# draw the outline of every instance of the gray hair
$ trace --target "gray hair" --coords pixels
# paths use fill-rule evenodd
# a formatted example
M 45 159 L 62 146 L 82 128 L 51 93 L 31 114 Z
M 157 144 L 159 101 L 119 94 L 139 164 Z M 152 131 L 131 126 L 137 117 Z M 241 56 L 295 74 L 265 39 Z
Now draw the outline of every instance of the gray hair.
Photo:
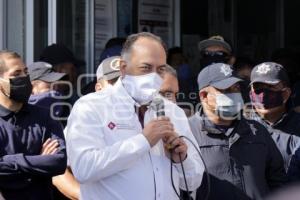
M 132 34 L 128 36 L 123 46 L 123 48 L 121 54 L 122 59 L 126 60 L 128 55 L 129 53 L 130 55 L 133 46 L 136 41 L 140 38 L 148 38 L 153 40 L 156 41 L 162 45 L 166 53 L 167 53 L 166 45 L 165 44 L 160 37 L 148 32 L 139 32 L 141 33 Z
M 1 75 L 8 70 L 7 66 L 5 64 L 4 57 L 6 56 L 10 58 L 14 58 L 18 59 L 22 57 L 17 53 L 12 51 L 4 50 L 0 50 L 0 75 Z

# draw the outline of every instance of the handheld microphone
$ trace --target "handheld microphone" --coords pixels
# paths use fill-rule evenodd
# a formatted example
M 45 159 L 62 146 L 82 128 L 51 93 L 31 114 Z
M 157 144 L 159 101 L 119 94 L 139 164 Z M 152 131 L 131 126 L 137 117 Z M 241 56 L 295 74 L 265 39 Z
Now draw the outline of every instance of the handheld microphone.
M 164 106 L 164 102 L 162 98 L 158 97 L 156 97 L 155 99 L 154 97 L 152 104 L 153 102 L 154 109 L 156 112 L 157 117 L 160 117 L 165 116 Z M 165 147 L 170 150 L 173 148 L 171 144 L 165 144 Z
M 154 109 L 156 112 L 157 117 L 165 116 L 164 105 L 164 103 L 163 99 L 159 97 L 155 97 L 152 102 L 154 107 Z

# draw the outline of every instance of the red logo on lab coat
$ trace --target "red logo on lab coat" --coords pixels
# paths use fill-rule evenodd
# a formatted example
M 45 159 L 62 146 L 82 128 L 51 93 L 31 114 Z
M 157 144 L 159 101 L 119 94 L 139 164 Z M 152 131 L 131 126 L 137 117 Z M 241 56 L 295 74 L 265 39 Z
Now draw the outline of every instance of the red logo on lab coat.
M 108 127 L 112 130 L 117 126 L 112 122 L 111 121 L 108 125 Z

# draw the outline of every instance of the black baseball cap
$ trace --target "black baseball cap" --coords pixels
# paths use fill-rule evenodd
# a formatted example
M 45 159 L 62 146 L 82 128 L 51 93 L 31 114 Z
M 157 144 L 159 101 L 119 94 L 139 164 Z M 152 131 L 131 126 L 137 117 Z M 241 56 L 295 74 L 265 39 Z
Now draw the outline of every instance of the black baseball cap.
M 42 52 L 39 60 L 42 61 L 52 64 L 53 66 L 58 64 L 68 62 L 72 63 L 76 66 L 79 67 L 85 64 L 85 62 L 76 58 L 75 57 L 74 55 L 65 45 L 61 44 L 53 44 L 51 45 L 46 47 Z
M 67 74 L 63 73 L 54 72 L 51 64 L 44 62 L 35 62 L 28 66 L 28 70 L 30 78 L 31 81 L 36 80 L 40 80 L 51 83 L 60 80 Z
M 199 74 L 197 79 L 199 90 L 200 90 L 208 86 L 211 86 L 221 90 L 226 89 L 230 87 L 236 83 L 242 81 L 242 80 L 238 78 L 233 75 L 233 70 L 231 66 L 227 64 L 221 63 L 215 63 L 210 65 L 209 65 L 202 70 Z
M 121 77 L 120 68 L 120 63 L 121 59 L 120 56 L 114 56 L 104 59 L 98 67 L 96 72 L 97 80 L 102 79 L 100 78 L 107 80 L 111 80 L 119 77 L 120 75 Z
M 205 40 L 203 40 L 199 42 L 198 47 L 200 51 L 204 51 L 207 47 L 214 46 L 222 46 L 224 48 L 230 53 L 232 52 L 232 49 L 230 45 L 226 42 L 222 36 L 216 35 L 218 36 L 212 36 L 209 38 Z
M 273 85 L 275 85 L 282 81 L 287 82 L 285 83 L 289 84 L 289 80 L 287 72 L 285 68 L 281 65 L 277 63 L 273 62 L 264 62 L 254 67 L 251 73 L 251 83 L 249 84 L 258 83 L 263 83 Z

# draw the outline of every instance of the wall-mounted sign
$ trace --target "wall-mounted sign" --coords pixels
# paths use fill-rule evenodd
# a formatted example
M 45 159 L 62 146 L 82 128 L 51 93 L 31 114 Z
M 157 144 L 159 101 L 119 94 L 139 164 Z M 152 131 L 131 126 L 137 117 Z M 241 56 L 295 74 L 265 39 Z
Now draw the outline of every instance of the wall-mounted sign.
M 113 37 L 114 37 L 115 33 L 114 34 L 116 24 L 115 23 L 116 20 L 114 14 L 115 14 L 114 9 L 114 5 L 112 0 L 95 0 L 95 5 L 94 3 L 95 9 L 94 13 L 95 15 L 94 22 L 95 34 L 94 38 L 95 50 L 95 63 L 99 62 L 100 55 L 101 53 L 104 49 L 106 42 Z
M 138 31 L 140 32 L 144 31 L 145 32 L 150 32 L 155 34 L 161 37 L 168 46 L 169 47 L 173 46 L 174 31 L 173 28 L 173 0 L 140 0 L 138 6 Z

